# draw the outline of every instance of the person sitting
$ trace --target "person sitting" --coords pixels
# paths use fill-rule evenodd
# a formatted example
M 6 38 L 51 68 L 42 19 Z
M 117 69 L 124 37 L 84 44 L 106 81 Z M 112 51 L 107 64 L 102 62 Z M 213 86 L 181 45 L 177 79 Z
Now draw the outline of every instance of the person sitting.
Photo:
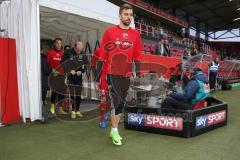
M 198 101 L 203 100 L 209 96 L 210 89 L 209 88 L 209 84 L 207 76 L 204 75 L 201 69 L 197 68 L 190 70 L 190 75 L 188 78 L 188 82 L 187 82 L 185 87 L 183 93 L 179 93 L 170 91 L 168 94 L 168 95 L 162 104 L 162 108 L 169 108 L 180 109 L 184 109 L 188 110 L 189 109 L 193 109 L 193 107 Z

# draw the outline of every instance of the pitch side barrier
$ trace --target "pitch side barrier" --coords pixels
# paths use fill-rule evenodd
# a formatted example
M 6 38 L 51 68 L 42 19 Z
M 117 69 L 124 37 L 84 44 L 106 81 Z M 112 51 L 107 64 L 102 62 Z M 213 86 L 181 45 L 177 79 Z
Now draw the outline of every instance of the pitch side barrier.
M 232 85 L 235 84 L 240 83 L 240 73 L 239 71 L 235 71 L 229 72 L 231 71 L 225 72 L 221 71 L 219 72 L 218 73 L 217 78 L 218 84 L 222 85 L 222 90 L 230 90 L 232 89 Z
M 125 108 L 124 125 L 126 129 L 146 132 L 150 132 L 168 135 L 180 137 L 187 137 L 185 138 L 196 136 L 207 132 L 223 126 L 227 125 L 228 109 L 228 105 L 224 102 L 212 97 L 210 97 L 205 100 L 207 106 L 202 108 L 190 110 L 165 109 L 161 109 L 160 105 L 155 108 L 151 108 L 146 105 L 137 105 L 133 107 L 128 106 Z

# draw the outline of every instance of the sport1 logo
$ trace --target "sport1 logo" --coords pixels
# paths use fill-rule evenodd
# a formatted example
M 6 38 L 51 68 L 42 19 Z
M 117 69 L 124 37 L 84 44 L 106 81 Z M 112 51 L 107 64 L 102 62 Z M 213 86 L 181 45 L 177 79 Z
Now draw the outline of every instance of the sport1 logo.
M 130 113 L 127 114 L 128 118 L 128 122 L 127 120 L 128 125 L 139 126 L 144 126 L 144 114 Z
M 170 130 L 182 131 L 183 129 L 183 119 L 179 117 L 162 116 L 152 115 L 146 115 L 146 119 L 145 126 L 157 128 L 169 129 Z

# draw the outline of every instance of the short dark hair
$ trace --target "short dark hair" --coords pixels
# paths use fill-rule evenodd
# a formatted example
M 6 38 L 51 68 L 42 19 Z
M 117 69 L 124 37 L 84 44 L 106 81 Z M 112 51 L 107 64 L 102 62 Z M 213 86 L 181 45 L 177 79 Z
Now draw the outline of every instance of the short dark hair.
M 133 7 L 129 4 L 126 3 L 124 4 L 121 6 L 120 5 L 119 14 L 121 14 L 122 10 L 126 10 L 130 9 L 133 10 Z
M 55 38 L 54 41 L 55 44 L 57 41 L 61 41 L 62 43 L 62 39 L 60 38 Z
M 71 46 L 69 45 L 65 45 L 64 48 L 65 51 L 66 49 L 67 48 L 71 48 Z

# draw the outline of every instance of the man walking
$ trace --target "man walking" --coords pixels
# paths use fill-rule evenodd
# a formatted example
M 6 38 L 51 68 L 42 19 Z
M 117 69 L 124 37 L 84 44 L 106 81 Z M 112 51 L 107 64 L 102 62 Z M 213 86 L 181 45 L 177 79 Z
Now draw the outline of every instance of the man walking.
M 125 100 L 130 83 L 130 77 L 132 74 L 132 63 L 135 63 L 136 74 L 138 78 L 140 75 L 140 66 L 142 47 L 142 43 L 140 33 L 129 26 L 133 18 L 133 9 L 131 5 L 127 4 L 123 4 L 120 8 L 119 13 L 120 22 L 119 25 L 108 28 L 105 32 L 102 39 L 100 56 L 99 57 L 100 61 L 97 66 L 97 69 L 99 73 L 103 63 L 106 61 L 107 65 L 107 77 L 108 84 L 111 100 L 112 107 L 111 112 L 111 119 L 112 123 L 110 135 L 114 144 L 119 146 L 122 145 L 122 138 L 118 131 L 118 124 L 120 120 L 121 114 L 125 105 Z

